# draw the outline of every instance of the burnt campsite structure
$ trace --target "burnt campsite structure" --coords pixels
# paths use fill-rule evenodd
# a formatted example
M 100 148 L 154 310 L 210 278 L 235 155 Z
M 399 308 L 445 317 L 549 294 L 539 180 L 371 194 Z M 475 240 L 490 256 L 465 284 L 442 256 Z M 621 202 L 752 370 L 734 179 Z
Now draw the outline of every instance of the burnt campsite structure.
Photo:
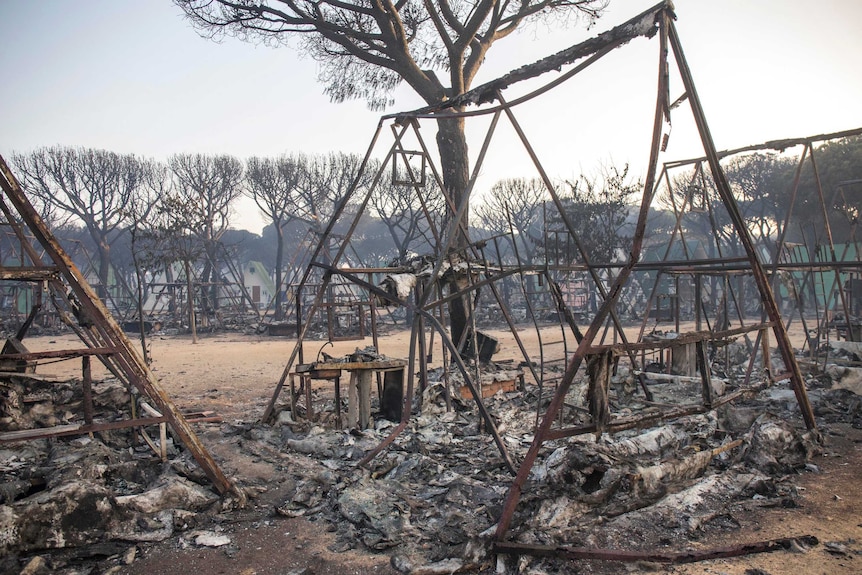
M 472 552 L 475 539 L 488 551 L 474 566 L 488 567 L 492 555 L 680 563 L 783 549 L 817 542 L 806 535 L 700 550 L 628 549 L 595 525 L 595 518 L 574 518 L 576 510 L 600 508 L 605 527 L 631 509 L 645 508 L 667 493 L 665 481 L 698 479 L 713 460 L 748 447 L 750 460 L 770 436 L 779 439 L 763 451 L 792 451 L 798 465 L 820 438 L 804 375 L 829 360 L 831 339 L 860 342 L 862 263 L 857 235 L 861 181 L 847 179 L 830 191 L 820 185 L 815 143 L 862 135 L 862 129 L 765 143 L 736 150 L 717 152 L 674 22 L 673 4 L 666 0 L 613 29 L 484 84 L 441 106 L 385 116 L 380 120 L 359 172 L 322 233 L 308 233 L 290 267 L 304 270 L 283 284 L 289 314 L 268 326 L 271 334 L 297 337 L 262 415 L 263 425 L 240 423 L 223 436 L 289 478 L 291 496 L 274 510 L 285 517 L 345 515 L 337 530 L 380 551 L 423 536 L 436 548 Z M 35 364 L 46 359 L 81 360 L 83 398 L 77 424 L 0 432 L 1 443 L 131 428 L 163 458 L 167 425 L 191 454 L 217 492 L 245 501 L 243 489 L 226 476 L 189 425 L 209 417 L 180 411 L 105 306 L 37 214 L 5 162 L 0 158 L 2 224 L 15 240 L 0 272 L 10 297 L 31 307 L 15 336 L 7 339 L 0 359 L 9 381 L 31 376 Z M 519 106 L 577 82 L 580 74 L 614 51 L 646 38 L 657 50 L 654 112 L 644 152 L 649 161 L 632 222 L 633 235 L 622 258 L 598 259 L 589 250 L 564 198 L 518 118 Z M 508 232 L 478 237 L 468 226 L 471 197 L 503 125 L 512 131 L 548 194 L 541 225 L 542 250 L 529 256 L 508 211 Z M 364 267 L 349 253 L 374 188 L 386 179 L 411 191 L 435 244 L 434 252 L 401 259 L 387 267 Z M 720 163 L 723 158 L 759 150 L 782 150 L 803 146 L 787 212 L 774 242 L 756 238 Z M 419 128 L 442 118 L 478 124 L 486 130 L 460 203 L 445 188 L 434 154 Z M 85 345 L 79 349 L 32 353 L 24 345 L 28 330 L 48 300 Z M 96 357 L 123 384 L 130 399 L 127 419 L 104 422 L 93 416 L 90 365 Z M 804 169 L 812 170 L 825 224 L 806 245 L 790 242 L 798 185 Z M 758 394 L 778 390 L 807 431 L 800 435 L 762 416 L 762 400 L 726 428 L 715 413 Z M 408 357 L 389 358 L 378 337 L 382 311 L 398 309 L 411 329 Z M 704 155 L 688 160 L 665 159 L 670 118 L 694 123 Z M 673 212 L 671 230 L 661 244 L 649 239 L 656 204 L 663 196 Z M 326 355 L 326 342 L 371 336 L 371 346 L 339 358 Z M 499 343 L 490 330 L 503 324 L 511 336 L 517 360 L 494 361 Z M 706 249 L 688 236 L 685 219 L 701 218 L 716 240 Z M 796 354 L 787 331 L 794 320 L 804 325 L 808 357 Z M 342 433 L 324 433 L 315 398 L 335 394 L 328 423 Z M 847 220 L 848 238 L 833 236 L 826 207 L 837 206 Z M 192 276 L 163 282 L 165 291 L 194 293 Z M 419 572 L 453 572 L 471 568 L 461 559 Z M 381 418 L 393 423 L 375 428 L 371 410 L 375 382 Z M 649 432 L 611 444 L 608 437 L 645 427 Z M 428 194 L 443 194 L 444 214 L 431 207 Z M 455 437 L 465 452 L 447 458 Z M 574 542 L 566 538 L 580 530 L 597 531 Z M 386 501 L 384 483 L 389 486 L 402 500 Z M 650 529 L 660 513 L 639 518 Z M 245 289 L 235 297 L 259 305 Z M 503 95 L 527 84 L 527 91 L 510 98 Z M 467 321 L 451 327 L 453 310 Z M 462 508 L 474 504 L 482 509 L 466 516 Z M 392 454 L 407 434 L 410 446 Z M 664 510 L 683 504 L 669 497 Z M 160 439 L 147 435 L 159 425 Z M 454 460 L 458 473 L 444 469 Z M 553 71 L 560 75 L 538 86 Z
M 81 360 L 83 396 L 82 411 L 83 423 L 0 432 L 0 442 L 6 443 L 71 435 L 83 435 L 115 429 L 136 428 L 164 458 L 164 426 L 169 425 L 173 433 L 188 449 L 218 492 L 242 494 L 225 475 L 195 433 L 186 417 L 176 406 L 114 318 L 31 205 L 5 161 L 0 157 L 0 182 L 4 197 L 0 199 L 3 227 L 11 230 L 17 241 L 17 266 L 3 265 L 2 277 L 3 282 L 27 282 L 37 291 L 29 314 L 13 338 L 7 338 L 1 355 L 5 371 L 25 377 L 35 371 L 38 361 Z M 91 367 L 93 357 L 103 363 L 110 373 L 126 386 L 128 391 L 131 417 L 126 420 L 103 422 L 94 420 Z M 82 348 L 43 352 L 29 352 L 23 341 L 48 297 L 63 323 L 75 332 L 83 344 Z M 160 447 L 143 430 L 162 425 Z M 139 398 L 151 403 L 146 414 L 138 415 L 137 402 Z
M 496 526 L 494 550 L 499 553 L 625 560 L 687 561 L 750 551 L 754 548 L 665 556 L 624 550 L 565 548 L 519 544 L 508 538 L 537 456 L 546 445 L 579 435 L 613 433 L 714 410 L 761 388 L 783 383 L 791 388 L 805 427 L 816 435 L 817 427 L 805 384 L 774 290 L 780 272 L 837 270 L 842 281 L 861 272 L 859 260 L 836 265 L 836 259 L 800 265 L 786 260 L 782 237 L 779 252 L 769 259 L 755 243 L 719 161 L 727 153 L 717 151 L 675 25 L 672 3 L 663 2 L 615 28 L 474 89 L 438 107 L 385 116 L 378 125 L 361 169 L 366 169 L 379 147 L 386 157 L 371 177 L 372 185 L 359 191 L 358 182 L 347 191 L 296 289 L 314 294 L 309 307 L 296 313 L 297 340 L 262 418 L 270 422 L 276 413 L 281 392 L 290 381 L 291 407 L 296 411 L 296 377 L 308 388 L 315 377 L 334 382 L 338 402 L 340 374 L 338 360 L 355 367 L 355 357 L 342 360 L 308 358 L 308 318 L 327 305 L 327 288 L 333 282 L 350 282 L 380 306 L 404 306 L 412 320 L 405 379 L 391 378 L 380 389 L 382 397 L 401 398 L 400 424 L 359 463 L 368 465 L 406 429 L 414 407 L 415 381 L 423 391 L 428 384 L 434 337 L 442 352 L 444 391 L 448 405 L 451 378 L 463 384 L 477 406 L 483 428 L 492 436 L 502 461 L 514 476 Z M 551 179 L 517 119 L 517 106 L 573 79 L 612 51 L 638 38 L 657 40 L 656 95 L 648 164 L 634 234 L 625 261 L 596 261 L 584 249 L 580 238 L 586 231 L 575 228 Z M 442 221 L 426 210 L 427 224 L 438 242 L 435 251 L 388 269 L 351 268 L 344 257 L 374 186 L 387 177 L 413 189 L 423 209 L 428 180 L 445 190 L 431 150 L 420 133 L 421 124 L 443 118 L 459 118 L 469 123 L 479 116 L 488 126 L 460 204 L 444 191 L 447 212 Z M 520 260 L 515 231 L 471 242 L 466 218 L 473 189 L 499 124 L 509 123 L 545 185 L 551 209 L 562 226 L 555 231 L 577 256 L 564 261 L 547 254 L 541 263 Z M 538 387 L 535 434 L 522 460 L 515 462 L 485 405 L 484 375 L 502 369 L 491 360 L 496 343 L 477 328 L 478 309 L 490 309 L 509 326 L 522 357 L 510 377 Z M 687 163 L 660 163 L 671 115 L 680 118 L 688 107 L 703 147 L 703 157 L 689 163 L 714 190 L 712 195 L 688 195 L 688 205 L 675 205 L 676 226 L 658 261 L 643 261 L 645 235 L 650 227 L 651 208 L 663 188 L 674 198 L 669 172 Z M 686 245 L 680 218 L 691 209 L 721 211 L 740 252 L 703 258 L 685 249 L 683 258 L 669 259 L 675 242 Z M 540 306 L 553 307 L 561 330 L 553 342 L 540 340 L 540 349 L 527 349 L 499 287 L 506 278 L 518 278 L 528 316 L 538 327 Z M 661 295 L 660 282 L 669 280 L 679 288 L 680 278 L 689 283 L 696 330 L 679 334 L 679 295 L 675 293 L 666 318 L 677 324 L 670 334 L 644 332 Z M 717 351 L 743 336 L 750 356 L 744 386 L 725 392 L 722 379 L 713 377 L 710 366 Z M 624 363 L 633 376 L 648 408 L 618 415 L 609 401 L 610 381 Z M 581 327 L 559 285 L 574 275 L 598 295 L 598 307 Z M 671 404 L 655 401 L 649 383 L 658 380 L 686 382 L 697 391 L 687 401 Z M 344 207 L 351 201 L 359 205 L 333 257 L 320 257 L 337 222 L 343 224 Z M 559 76 L 527 94 L 508 101 L 503 95 L 508 87 L 566 68 Z M 842 133 L 766 144 L 779 150 L 801 143 L 809 153 L 814 142 L 860 134 L 860 129 Z M 447 308 L 455 302 L 466 306 L 469 325 L 451 332 L 446 328 Z M 625 330 L 619 311 L 625 302 L 643 322 L 635 339 Z M 576 377 L 589 378 L 587 398 L 583 405 L 568 396 Z M 758 305 L 746 315 L 736 285 L 755 295 Z M 706 308 L 705 279 L 713 279 L 711 296 L 721 304 Z M 758 354 L 766 367 L 762 377 L 751 377 Z M 368 394 L 358 380 L 351 375 L 351 394 Z M 845 314 L 849 339 L 855 338 L 849 312 Z M 772 365 L 772 349 L 777 349 L 781 364 Z M 781 545 L 773 542 L 757 548 L 765 551 Z M 372 373 L 379 358 L 371 358 L 367 367 Z M 390 128 L 391 144 L 383 143 Z M 831 289 L 841 291 L 836 278 Z

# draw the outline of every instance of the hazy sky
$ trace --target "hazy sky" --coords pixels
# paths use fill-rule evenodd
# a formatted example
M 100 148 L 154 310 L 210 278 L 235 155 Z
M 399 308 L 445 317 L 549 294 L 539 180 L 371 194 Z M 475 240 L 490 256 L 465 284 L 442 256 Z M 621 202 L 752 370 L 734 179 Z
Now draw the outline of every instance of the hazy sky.
M 381 114 L 369 111 L 363 102 L 331 104 L 316 79 L 316 63 L 287 48 L 272 49 L 227 39 L 220 44 L 200 38 L 169 0 L 0 0 L 0 68 L 4 77 L 0 95 L 0 155 L 56 144 L 100 148 L 164 159 L 172 153 L 228 153 L 244 159 L 252 155 L 275 156 L 293 151 L 364 153 Z M 724 149 L 781 138 L 829 133 L 862 126 L 862 0 L 676 0 L 677 26 L 717 147 Z M 648 157 L 655 93 L 657 41 L 638 39 L 619 49 L 570 82 L 515 112 L 551 176 L 567 177 L 594 171 L 600 162 L 630 163 L 635 174 L 642 174 Z M 490 51 L 478 84 L 607 29 L 652 6 L 655 0 L 611 0 L 611 8 L 590 32 L 581 27 L 552 32 L 543 28 L 505 39 Z M 535 175 L 525 154 L 515 143 L 511 129 L 502 125 L 481 174 L 485 186 L 502 177 Z M 692 144 L 693 127 L 686 105 L 675 111 L 666 160 L 701 154 Z M 259 231 L 261 223 L 255 207 L 248 200 L 239 206 L 234 225 Z M 423 104 L 406 88 L 398 90 L 392 111 L 413 109 Z M 472 152 L 478 151 L 485 122 L 469 126 Z M 429 122 L 422 133 L 431 142 L 435 129 Z M 678 82 L 672 83 L 672 99 L 682 94 Z

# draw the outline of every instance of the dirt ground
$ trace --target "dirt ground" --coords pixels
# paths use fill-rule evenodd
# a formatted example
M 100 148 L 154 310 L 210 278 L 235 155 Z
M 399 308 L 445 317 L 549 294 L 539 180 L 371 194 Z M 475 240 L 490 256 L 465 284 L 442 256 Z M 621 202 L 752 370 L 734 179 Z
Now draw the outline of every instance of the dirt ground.
M 821 542 L 813 549 L 757 555 L 678 566 L 637 564 L 596 566 L 586 562 L 567 566 L 562 572 L 653 572 L 687 574 L 768 575 L 812 574 L 845 575 L 862 573 L 862 556 L 857 555 L 862 534 L 862 431 L 848 426 L 832 426 L 824 430 L 825 452 L 812 462 L 815 467 L 792 480 L 801 492 L 801 504 L 790 508 L 741 508 L 734 516 L 738 530 L 709 535 L 697 541 L 670 542 L 671 550 L 695 546 L 705 549 L 774 538 L 811 534 Z M 327 525 L 300 518 L 275 517 L 266 501 L 278 493 L 272 493 L 231 516 L 222 526 L 234 539 L 230 549 L 183 547 L 175 539 L 139 548 L 136 561 L 118 572 L 127 574 L 212 573 L 323 575 L 347 573 L 395 573 L 386 555 L 352 551 L 338 552 L 329 550 L 334 538 Z M 260 418 L 294 346 L 293 339 L 228 333 L 203 337 L 194 345 L 187 336 L 155 336 L 151 341 L 152 367 L 177 405 L 184 410 L 214 410 L 227 422 L 251 422 Z M 230 476 L 242 478 L 245 473 L 255 473 L 253 463 L 245 455 L 218 449 L 208 436 L 218 424 L 198 424 L 202 439 Z M 380 337 L 380 351 L 390 357 L 406 358 L 409 333 L 399 332 Z M 32 351 L 79 347 L 80 343 L 72 336 L 30 338 L 25 342 Z M 66 361 L 40 366 L 39 373 L 79 378 L 80 364 Z M 322 351 L 337 357 L 372 344 L 367 340 L 338 342 Z M 501 353 L 496 358 L 517 357 L 517 347 L 509 333 L 490 331 L 501 338 Z M 312 340 L 305 345 L 305 361 L 316 359 L 325 342 Z M 525 330 L 520 334 L 527 346 L 538 344 L 534 330 Z M 105 375 L 98 365 L 93 377 Z

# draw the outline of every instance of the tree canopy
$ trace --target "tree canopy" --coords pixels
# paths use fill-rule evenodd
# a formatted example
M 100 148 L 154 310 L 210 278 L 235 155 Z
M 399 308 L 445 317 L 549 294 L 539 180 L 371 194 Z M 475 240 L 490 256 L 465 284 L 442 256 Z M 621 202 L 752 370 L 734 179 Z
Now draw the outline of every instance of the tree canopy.
M 159 178 L 157 166 L 154 162 L 131 155 L 96 149 L 56 146 L 34 150 L 27 154 L 13 153 L 13 160 L 22 177 L 23 186 L 42 207 L 43 214 L 56 216 L 58 223 L 81 223 L 93 241 L 99 255 L 98 270 L 100 296 L 105 297 L 111 259 L 111 246 L 129 222 L 128 208 L 131 202 L 152 187 L 157 187 Z
M 429 104 L 438 104 L 469 89 L 491 46 L 525 24 L 552 17 L 559 26 L 584 17 L 590 25 L 601 15 L 610 0 L 523 0 L 519 2 L 480 0 L 430 2 L 363 0 L 353 2 L 297 0 L 175 0 L 192 22 L 206 35 L 212 37 L 230 35 L 246 41 L 256 41 L 268 44 L 287 44 L 295 39 L 299 49 L 321 63 L 319 79 L 325 84 L 325 92 L 336 102 L 364 98 L 372 109 L 381 109 L 391 104 L 391 90 L 404 81 Z M 448 82 L 441 79 L 437 73 L 448 75 Z

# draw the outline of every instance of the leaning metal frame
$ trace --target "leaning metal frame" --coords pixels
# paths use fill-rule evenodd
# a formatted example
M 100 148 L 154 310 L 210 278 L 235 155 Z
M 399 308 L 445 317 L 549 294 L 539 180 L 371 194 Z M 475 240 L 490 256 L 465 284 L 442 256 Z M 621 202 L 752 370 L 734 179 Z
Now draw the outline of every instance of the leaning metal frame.
M 821 309 L 820 302 L 815 297 L 813 309 L 817 317 L 816 330 L 809 329 L 804 302 L 800 295 L 817 274 L 835 274 L 829 292 L 824 294 L 824 303 L 836 298 L 845 319 L 834 323 L 844 326 L 849 339 L 856 337 L 846 296 L 838 287 L 843 283 L 840 274 L 862 274 L 862 261 L 859 256 L 859 243 L 855 235 L 858 222 L 851 222 L 851 232 L 848 241 L 855 246 L 856 261 L 849 260 L 846 254 L 839 254 L 831 231 L 824 191 L 819 177 L 815 178 L 818 209 L 825 223 L 825 261 L 816 254 L 805 260 L 787 249 L 786 239 L 793 217 L 803 167 L 808 161 L 815 176 L 819 173 L 814 154 L 814 144 L 821 142 L 862 135 L 862 128 L 833 133 L 807 137 L 777 140 L 716 153 L 721 160 L 746 153 L 768 150 L 784 151 L 791 147 L 802 146 L 793 182 L 788 194 L 789 200 L 787 213 L 781 220 L 774 252 L 767 266 L 773 283 L 773 291 L 781 278 L 791 287 L 789 296 L 793 299 L 806 336 L 803 347 L 808 345 L 812 360 L 817 352 L 817 343 L 829 337 L 827 309 Z M 685 263 L 697 260 L 691 253 L 681 221 L 687 210 L 704 212 L 708 214 L 713 236 L 719 238 L 712 207 L 706 200 L 696 207 L 690 194 L 685 194 L 680 205 L 670 176 L 674 170 L 693 167 L 689 185 L 697 181 L 699 190 L 713 189 L 706 180 L 703 170 L 706 157 L 664 163 L 658 181 L 664 181 L 675 220 L 670 239 L 664 249 L 664 254 L 645 303 L 646 310 L 652 310 L 659 294 L 659 286 L 663 277 L 672 276 L 677 282 L 681 275 L 693 276 L 698 291 L 704 276 L 717 276 L 723 279 L 721 304 L 726 318 L 733 314 L 740 325 L 745 327 L 745 318 L 741 303 L 745 298 L 739 295 L 729 277 L 742 275 L 743 270 L 731 270 L 728 266 L 731 260 L 722 250 L 722 243 L 716 239 L 717 258 L 713 262 L 713 269 L 701 268 L 699 272 L 684 269 Z M 744 334 L 749 351 L 754 351 L 744 385 L 749 383 L 753 362 L 762 346 L 763 331 L 759 329 L 754 343 Z M 833 205 L 839 196 L 844 203 L 852 202 L 845 197 L 850 191 L 842 188 L 862 183 L 862 179 L 841 182 L 833 197 Z M 674 263 L 676 270 L 667 269 L 669 256 L 678 242 L 685 258 Z M 709 323 L 706 312 L 700 304 L 695 310 L 696 330 L 700 331 L 702 321 Z M 645 312 L 636 341 L 641 341 L 651 316 Z M 792 314 L 786 318 L 785 329 L 789 329 L 794 318 Z M 815 245 L 824 244 L 824 238 L 814 238 Z M 828 345 L 823 360 L 828 361 Z M 701 265 L 708 263 L 703 259 L 699 259 Z M 812 331 L 817 332 L 815 337 L 809 336 Z M 792 273 L 803 274 L 800 279 Z
M 516 475 L 506 496 L 495 534 L 495 550 L 500 553 L 533 554 L 557 553 L 569 557 L 643 559 L 636 553 L 594 549 L 580 555 L 578 549 L 527 548 L 505 540 L 531 470 L 545 442 L 596 430 L 596 425 L 552 429 L 582 363 L 591 356 L 611 349 L 628 356 L 636 366 L 635 352 L 647 346 L 627 343 L 615 307 L 622 291 L 633 272 L 639 269 L 664 269 L 671 273 L 728 273 L 750 268 L 767 318 L 759 324 L 711 334 L 694 333 L 690 339 L 698 348 L 698 362 L 702 373 L 708 371 L 703 350 L 705 340 L 741 335 L 751 331 L 772 331 L 786 371 L 771 378 L 775 381 L 790 380 L 806 426 L 816 431 L 814 416 L 799 368 L 767 276 L 722 169 L 674 24 L 673 5 L 667 0 L 607 32 L 474 89 L 437 107 L 382 117 L 354 183 L 343 198 L 326 229 L 301 282 L 303 286 L 314 269 L 323 271 L 324 282 L 318 287 L 309 315 L 322 305 L 327 284 L 335 274 L 347 279 L 382 299 L 410 308 L 415 316 L 411 332 L 407 387 L 401 422 L 379 446 L 368 453 L 360 464 L 365 464 L 388 446 L 406 426 L 410 415 L 416 359 L 424 369 L 424 323 L 433 326 L 450 354 L 455 368 L 460 371 L 506 464 Z M 584 262 L 579 270 L 589 273 L 601 298 L 599 309 L 583 335 L 573 324 L 578 343 L 568 359 L 567 367 L 537 428 L 531 446 L 516 470 L 490 417 L 466 365 L 433 310 L 442 303 L 489 285 L 494 292 L 494 279 L 517 274 L 525 270 L 483 269 L 486 278 L 446 297 L 432 298 L 444 265 L 462 261 L 451 254 L 455 236 L 463 227 L 469 199 L 498 121 L 503 115 L 508 119 L 531 158 Z M 657 95 L 649 164 L 629 260 L 621 265 L 591 263 L 551 181 L 514 116 L 512 108 L 569 79 L 616 48 L 639 36 L 650 37 L 658 35 L 660 43 Z M 393 296 L 359 277 L 369 271 L 339 268 L 344 251 L 377 182 L 396 153 L 403 150 L 402 140 L 411 129 L 426 156 L 430 157 L 418 131 L 419 120 L 476 116 L 491 115 L 491 122 L 459 206 L 447 197 L 451 212 L 446 231 L 438 236 L 440 244 L 426 285 L 433 287 L 418 294 L 415 302 Z M 684 269 L 675 269 L 675 265 L 640 264 L 649 208 L 658 188 L 657 168 L 664 122 L 670 120 L 668 61 L 672 51 L 684 88 L 684 98 L 689 101 L 711 174 L 746 256 L 729 261 L 685 262 Z M 335 257 L 323 264 L 318 257 L 326 240 L 352 198 L 383 128 L 383 121 L 393 120 L 394 139 L 367 193 L 360 200 L 355 217 Z M 501 90 L 515 83 L 576 62 L 585 60 L 535 92 L 506 103 Z M 293 366 L 303 360 L 303 341 L 310 327 L 306 321 L 299 330 L 296 343 L 262 418 L 266 421 L 273 415 L 278 396 Z M 596 344 L 599 333 L 610 321 L 622 343 L 617 346 Z M 708 375 L 703 374 L 706 410 L 739 396 L 739 392 L 712 403 L 708 388 Z M 604 427 L 609 430 L 630 428 L 645 422 L 612 420 Z M 597 270 L 613 268 L 616 272 L 610 287 L 605 287 Z M 497 102 L 494 106 L 481 110 L 463 111 L 467 106 Z M 659 417 L 664 419 L 695 411 L 680 409 Z M 474 244 L 462 256 L 478 253 Z M 432 162 L 432 173 L 439 179 Z
M 813 273 L 832 272 L 836 275 L 828 294 L 823 294 L 826 302 L 836 298 L 844 318 L 849 339 L 853 339 L 854 333 L 851 323 L 851 310 L 843 289 L 837 289 L 841 282 L 839 273 L 862 273 L 862 260 L 856 236 L 858 221 L 852 223 L 848 243 L 855 245 L 856 261 L 848 261 L 845 254 L 838 254 L 827 207 L 827 195 L 823 188 L 815 155 L 815 144 L 840 139 L 862 135 L 862 127 L 834 133 L 769 141 L 755 145 L 717 152 L 718 159 L 722 159 L 746 153 L 770 150 L 783 152 L 792 147 L 802 146 L 789 195 L 788 209 L 778 231 L 778 239 L 768 267 L 772 277 L 773 285 L 777 284 L 779 277 L 776 272 L 804 272 L 802 283 L 809 281 Z M 809 254 L 808 261 L 794 260 L 794 255 L 787 250 L 786 238 L 793 219 L 802 171 L 806 163 L 811 167 L 817 192 L 816 203 L 824 224 L 823 238 L 812 238 L 814 245 L 823 245 L 827 261 L 817 261 L 818 254 Z M 668 188 L 672 187 L 669 175 L 673 170 L 695 165 L 695 173 L 702 173 L 702 164 L 707 161 L 706 157 L 689 159 L 667 162 L 663 165 L 662 174 Z M 818 340 L 823 339 L 827 331 L 825 310 L 820 310 L 815 299 L 815 309 L 818 319 L 816 330 Z M 840 195 L 846 204 L 847 186 L 861 184 L 862 180 L 852 180 L 847 182 L 841 182 L 830 198 L 833 205 Z M 798 294 L 803 290 L 804 285 L 800 285 L 794 277 L 789 276 L 794 288 L 800 319 L 805 325 L 806 321 Z M 674 234 L 679 235 L 685 245 L 680 221 L 686 205 L 678 207 L 674 204 L 676 223 Z M 792 316 L 787 319 L 786 328 L 792 320 Z
M 43 437 L 72 434 L 82 434 L 110 429 L 167 423 L 192 455 L 220 493 L 232 492 L 243 502 L 246 497 L 225 475 L 131 342 L 33 207 L 3 158 L 0 156 L 0 216 L 12 226 L 23 252 L 19 266 L 0 268 L 0 279 L 14 279 L 45 283 L 58 306 L 62 306 L 78 319 L 77 324 L 70 320 L 69 324 L 85 345 L 85 349 L 37 353 L 12 354 L 10 358 L 27 361 L 49 358 L 82 357 L 84 377 L 85 402 L 84 425 L 43 430 Z M 110 372 L 129 388 L 134 387 L 153 402 L 161 416 L 101 424 L 92 422 L 92 414 L 86 410 L 90 360 L 94 355 Z M 16 431 L 3 435 L 3 441 L 19 441 L 24 436 Z M 35 306 L 30 317 L 38 310 Z

